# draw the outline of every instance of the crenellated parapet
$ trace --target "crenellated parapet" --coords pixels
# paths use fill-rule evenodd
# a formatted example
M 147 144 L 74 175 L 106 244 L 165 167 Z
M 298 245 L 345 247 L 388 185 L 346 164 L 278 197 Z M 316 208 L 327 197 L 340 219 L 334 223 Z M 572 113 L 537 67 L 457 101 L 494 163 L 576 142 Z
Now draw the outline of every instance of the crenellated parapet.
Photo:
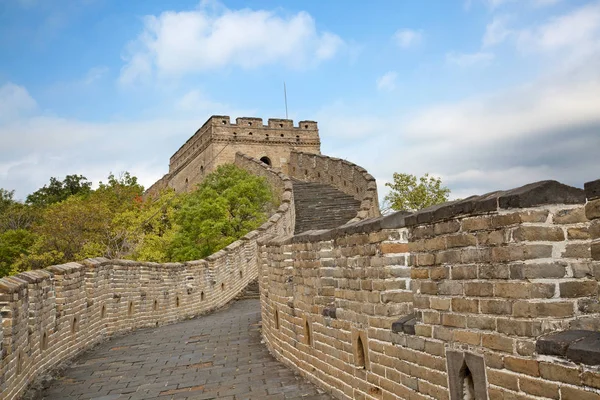
M 211 116 L 203 125 L 170 159 L 169 173 L 173 174 L 182 170 L 192 160 L 207 150 L 210 145 L 220 143 L 235 148 L 236 151 L 243 150 L 240 146 L 282 147 L 288 149 L 288 153 L 293 148 L 302 148 L 310 152 L 318 152 L 320 147 L 319 133 L 317 123 L 313 121 L 300 121 L 296 127 L 291 119 L 269 119 L 265 126 L 261 118 L 247 117 L 238 117 L 233 124 L 229 116 Z M 282 163 L 275 157 L 270 157 L 273 166 L 280 168 Z M 206 162 L 202 169 L 211 169 L 211 165 Z M 219 154 L 213 152 L 212 157 L 218 158 Z M 259 154 L 249 154 L 260 159 Z

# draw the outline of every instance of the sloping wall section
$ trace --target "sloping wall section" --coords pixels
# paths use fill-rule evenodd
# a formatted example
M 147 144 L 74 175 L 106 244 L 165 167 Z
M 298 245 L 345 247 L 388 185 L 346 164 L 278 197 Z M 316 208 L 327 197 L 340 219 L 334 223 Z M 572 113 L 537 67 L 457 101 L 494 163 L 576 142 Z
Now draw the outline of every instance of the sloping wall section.
M 291 234 L 294 229 L 294 213 L 292 185 L 289 179 L 257 160 L 238 154 L 236 158 L 237 165 L 267 179 L 279 196 L 280 205 L 276 213 L 261 227 L 204 260 L 164 264 L 102 259 L 94 259 L 50 267 L 43 270 L 31 271 L 0 279 L 0 344 L 0 399 L 11 399 L 18 397 L 35 377 L 114 333 L 125 332 L 144 327 L 151 327 L 175 322 L 208 312 L 229 302 L 251 281 L 257 278 L 257 241 Z
M 296 151 L 291 151 L 288 169 L 289 176 L 302 181 L 323 183 L 331 186 L 353 197 L 361 202 L 360 209 L 356 217 L 350 222 L 355 222 L 366 219 L 380 216 L 376 180 L 363 168 L 345 160 L 322 155 Z
M 433 207 L 414 214 L 399 213 L 326 231 L 312 232 L 286 239 L 275 240 L 261 246 L 260 269 L 261 298 L 264 340 L 274 355 L 340 399 L 538 399 L 585 400 L 600 399 L 600 305 L 598 295 L 600 256 L 600 180 L 586 184 L 587 204 L 585 191 L 547 180 L 505 192 L 498 192 Z

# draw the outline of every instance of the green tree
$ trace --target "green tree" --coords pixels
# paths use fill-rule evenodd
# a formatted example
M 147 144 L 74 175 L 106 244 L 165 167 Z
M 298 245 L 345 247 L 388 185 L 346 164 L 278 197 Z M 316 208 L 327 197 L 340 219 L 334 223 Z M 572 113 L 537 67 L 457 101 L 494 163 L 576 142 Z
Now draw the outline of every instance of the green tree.
M 29 251 L 36 239 L 35 234 L 25 229 L 18 229 L 14 230 L 10 230 L 0 233 L 0 277 L 2 277 L 18 271 L 15 271 L 14 265 L 20 257 L 29 255 Z
M 66 200 L 70 196 L 81 194 L 84 195 L 90 193 L 92 183 L 87 181 L 87 178 L 81 175 L 67 175 L 63 181 L 59 181 L 56 177 L 51 177 L 49 184 L 44 186 L 26 197 L 26 203 L 35 206 L 46 206 Z
M 186 194 L 179 194 L 167 188 L 156 197 L 149 197 L 137 207 L 124 211 L 117 215 L 113 221 L 112 238 L 112 245 L 108 247 L 112 254 L 108 254 L 109 257 L 120 258 L 129 258 L 139 260 L 158 262 L 166 262 L 171 261 L 168 254 L 177 226 L 175 220 L 175 214 Z
M 175 261 L 180 261 L 203 258 L 221 249 L 262 224 L 267 218 L 273 206 L 271 191 L 264 178 L 257 177 L 233 165 L 229 164 L 220 166 L 201 183 L 196 191 L 185 196 L 175 218 L 178 227 L 170 247 L 170 257 Z
M 13 199 L 14 195 L 14 190 L 10 191 L 6 190 L 7 189 L 0 188 L 0 215 L 1 215 L 12 205 L 16 203 L 17 202 Z
M 391 189 L 390 193 L 385 196 L 385 200 L 391 209 L 396 210 L 414 211 L 448 201 L 450 189 L 442 185 L 441 179 L 430 176 L 428 173 L 418 179 L 415 175 L 400 173 L 393 173 L 393 183 L 385 183 Z

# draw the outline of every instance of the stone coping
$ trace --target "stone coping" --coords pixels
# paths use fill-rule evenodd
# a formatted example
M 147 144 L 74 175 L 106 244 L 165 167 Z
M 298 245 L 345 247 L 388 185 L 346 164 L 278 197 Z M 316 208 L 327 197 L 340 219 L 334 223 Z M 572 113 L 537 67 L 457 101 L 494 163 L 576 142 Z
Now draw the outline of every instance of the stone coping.
M 546 180 L 533 183 L 505 191 L 497 191 L 478 196 L 472 196 L 465 199 L 452 201 L 429 207 L 413 213 L 405 211 L 401 211 L 388 215 L 354 222 L 329 230 L 311 230 L 292 237 L 271 241 L 275 245 L 295 243 L 305 243 L 330 240 L 344 235 L 375 232 L 384 229 L 395 229 L 444 221 L 461 216 L 467 216 L 483 214 L 504 210 L 526 208 L 552 204 L 586 204 L 586 192 L 595 193 L 594 190 L 600 190 L 600 180 L 586 183 L 586 190 L 581 189 L 566 185 L 553 180 Z
M 571 361 L 588 365 L 600 365 L 600 332 L 585 330 L 569 330 L 543 336 L 538 339 L 536 343 L 536 350 L 539 354 L 563 357 Z

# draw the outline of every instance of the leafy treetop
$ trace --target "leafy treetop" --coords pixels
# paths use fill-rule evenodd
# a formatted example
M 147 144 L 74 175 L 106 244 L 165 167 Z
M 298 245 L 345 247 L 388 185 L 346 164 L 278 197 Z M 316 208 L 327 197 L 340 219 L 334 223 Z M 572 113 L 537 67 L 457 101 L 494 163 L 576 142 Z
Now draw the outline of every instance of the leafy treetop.
M 395 210 L 414 211 L 448 201 L 450 189 L 442 185 L 441 179 L 430 176 L 428 173 L 418 179 L 415 175 L 400 173 L 393 173 L 393 183 L 385 183 L 391 189 L 390 193 L 385 196 L 385 201 L 389 203 L 391 209 Z

